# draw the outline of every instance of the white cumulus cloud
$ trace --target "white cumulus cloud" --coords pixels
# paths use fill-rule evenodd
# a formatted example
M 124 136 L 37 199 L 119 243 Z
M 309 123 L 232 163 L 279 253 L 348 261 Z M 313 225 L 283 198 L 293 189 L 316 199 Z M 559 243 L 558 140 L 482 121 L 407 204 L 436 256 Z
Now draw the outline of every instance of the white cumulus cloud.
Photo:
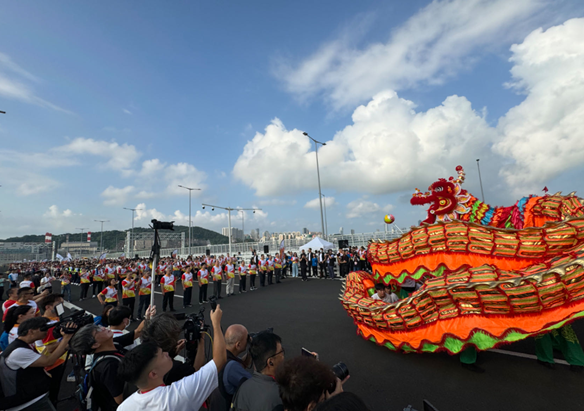
M 498 128 L 502 139 L 494 146 L 494 151 L 512 160 L 512 164 L 508 165 L 501 170 L 501 174 L 512 187 L 528 187 L 538 191 L 542 183 L 554 178 L 567 170 L 582 166 L 584 151 L 584 19 L 573 19 L 544 31 L 539 28 L 526 37 L 523 43 L 512 46 L 511 50 L 513 54 L 510 60 L 514 65 L 511 71 L 513 80 L 509 85 L 528 95 L 523 102 L 510 110 L 499 122 Z
M 353 123 L 339 132 L 318 151 L 322 187 L 339 191 L 354 191 L 378 194 L 395 192 L 430 183 L 436 176 L 451 175 L 455 167 L 490 149 L 490 145 L 496 138 L 496 131 L 488 125 L 481 113 L 477 113 L 465 97 L 450 96 L 439 106 L 423 112 L 416 112 L 414 103 L 401 98 L 392 90 L 378 93 L 367 105 L 359 106 L 352 115 Z M 258 133 L 246 145 L 232 170 L 235 177 L 254 189 L 259 196 L 269 196 L 317 188 L 315 153 L 311 141 L 298 130 L 287 130 L 279 119 L 275 119 L 266 128 L 264 134 Z M 258 174 L 257 170 L 270 170 Z
M 347 204 L 347 209 L 346 218 L 361 218 L 365 217 L 374 218 L 378 218 L 377 214 L 385 212 L 386 213 L 392 210 L 393 206 L 389 204 L 384 206 L 381 206 L 377 203 L 367 200 L 365 197 L 360 199 L 353 201 Z
M 104 205 L 113 206 L 124 205 L 126 202 L 135 191 L 135 186 L 127 186 L 123 188 L 117 188 L 110 185 L 100 195 L 105 198 Z
M 353 44 L 355 35 L 351 33 L 343 33 L 339 38 L 320 46 L 316 52 L 297 65 L 281 61 L 274 72 L 284 83 L 288 91 L 302 98 L 320 95 L 336 109 L 350 107 L 367 99 L 384 89 L 398 90 L 412 87 L 422 83 L 438 83 L 464 69 L 472 63 L 473 53 L 496 44 L 497 40 L 521 31 L 524 22 L 528 21 L 545 4 L 538 0 L 445 0 L 433 2 L 421 9 L 400 27 L 391 33 L 387 41 L 373 43 L 360 48 Z
M 135 146 L 126 143 L 120 144 L 114 141 L 109 142 L 102 140 L 96 140 L 89 138 L 78 137 L 68 144 L 53 149 L 54 152 L 67 154 L 80 155 L 88 154 L 104 158 L 108 161 L 103 165 L 109 169 L 120 170 L 130 169 L 134 163 L 141 155 L 138 151 Z
M 316 198 L 311 200 L 307 202 L 304 206 L 304 208 L 315 209 L 321 208 L 320 207 L 320 202 L 318 197 Z M 334 197 L 328 197 L 325 196 L 322 202 L 323 206 L 330 207 L 331 207 L 336 204 L 336 201 Z

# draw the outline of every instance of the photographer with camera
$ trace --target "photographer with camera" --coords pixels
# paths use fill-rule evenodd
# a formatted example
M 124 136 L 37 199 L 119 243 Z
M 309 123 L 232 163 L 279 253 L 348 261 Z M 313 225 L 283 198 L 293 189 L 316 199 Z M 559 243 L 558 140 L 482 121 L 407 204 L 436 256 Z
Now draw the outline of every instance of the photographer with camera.
M 29 409 L 54 411 L 55 409 L 49 399 L 48 395 L 50 387 L 50 377 L 43 368 L 52 366 L 65 352 L 68 344 L 73 334 L 64 334 L 62 340 L 52 353 L 48 356 L 41 355 L 33 348 L 35 341 L 42 340 L 46 337 L 49 326 L 47 325 L 48 319 L 43 316 L 26 320 L 20 326 L 18 330 L 18 338 L 7 347 L 0 357 L 0 380 L 3 396 L 0 400 L 0 409 L 11 411 Z M 76 324 L 68 323 L 65 328 L 74 332 Z
M 226 347 L 221 325 L 222 312 L 219 305 L 210 315 L 213 326 L 213 359 L 198 371 L 191 375 L 169 385 L 164 385 L 164 377 L 173 367 L 172 361 L 168 354 L 151 342 L 141 344 L 127 354 L 120 367 L 120 375 L 122 379 L 129 381 L 137 386 L 139 390 L 122 403 L 118 410 L 123 411 L 190 410 L 198 410 L 216 387 L 218 383 L 218 373 L 226 364 Z
M 243 325 L 235 324 L 227 328 L 225 333 L 225 337 L 227 352 L 227 363 L 223 370 L 219 371 L 219 387 L 214 390 L 209 400 L 209 411 L 229 411 L 232 402 L 233 396 L 241 384 L 252 376 L 248 368 L 251 364 L 250 362 L 251 358 L 248 353 L 243 360 L 239 358 L 239 355 L 247 351 L 249 340 L 249 335 L 247 330 Z
M 185 323 L 183 328 L 173 315 L 166 313 L 158 315 L 146 322 L 141 338 L 143 343 L 151 342 L 168 354 L 173 361 L 173 367 L 164 377 L 164 384 L 169 385 L 185 377 L 193 374 L 204 365 L 205 358 L 204 341 L 204 334 L 197 332 L 191 333 L 190 330 L 201 329 L 200 319 L 195 316 L 191 316 Z M 186 352 L 186 358 L 184 362 L 174 359 L 184 348 Z M 185 339 L 180 339 L 180 335 L 184 328 L 185 332 Z
M 54 406 L 56 407 L 58 396 L 67 358 L 67 351 L 53 364 L 45 369 L 51 374 L 51 379 L 49 397 Z M 59 317 L 56 311 L 56 306 L 64 302 L 64 296 L 61 294 L 51 294 L 40 301 L 40 306 L 43 311 L 43 317 L 48 319 L 47 325 L 52 325 L 59 322 Z M 58 346 L 62 338 L 61 334 L 50 329 L 44 339 L 36 341 L 37 350 L 44 355 L 49 356 Z
M 70 343 L 71 351 L 78 355 L 84 355 L 93 354 L 93 361 L 88 377 L 90 381 L 90 386 L 93 390 L 91 398 L 96 409 L 103 411 L 114 411 L 122 401 L 130 395 L 133 390 L 118 375 L 118 369 L 126 350 L 118 349 L 117 345 L 122 347 L 132 344 L 135 339 L 139 337 L 146 322 L 142 322 L 136 330 L 115 338 L 112 330 L 93 324 L 85 325 L 75 334 Z M 146 318 L 150 318 L 156 311 L 155 307 L 149 307 L 146 312 Z
M 256 334 L 251 340 L 249 350 L 252 360 L 255 366 L 255 370 L 251 378 L 242 383 L 233 400 L 233 409 L 237 411 L 271 411 L 277 406 L 282 404 L 279 393 L 278 385 L 275 380 L 276 370 L 280 364 L 284 361 L 285 353 L 281 343 L 281 338 L 272 332 L 268 330 Z
M 279 368 L 275 378 L 278 385 L 281 399 L 286 411 L 311 411 L 315 409 L 318 404 L 337 394 L 343 392 L 341 380 L 335 374 L 328 366 L 312 357 L 300 356 L 284 362 L 282 367 Z

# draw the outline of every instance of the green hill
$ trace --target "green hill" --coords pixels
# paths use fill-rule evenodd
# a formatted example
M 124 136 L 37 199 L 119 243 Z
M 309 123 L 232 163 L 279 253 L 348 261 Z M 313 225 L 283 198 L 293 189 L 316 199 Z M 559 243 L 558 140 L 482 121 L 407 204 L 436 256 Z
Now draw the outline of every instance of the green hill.
M 205 229 L 201 227 L 192 227 L 191 231 L 192 233 L 193 246 L 200 245 L 206 245 L 210 242 L 212 244 L 224 244 L 228 243 L 228 237 L 222 235 L 214 231 Z M 122 251 L 126 234 L 126 231 L 113 230 L 103 232 L 103 248 L 112 251 Z M 14 237 L 0 240 L 0 242 L 44 242 L 44 234 L 40 235 L 27 235 L 20 237 Z M 86 234 L 76 233 L 66 233 L 57 235 L 53 234 L 53 241 L 57 241 L 58 245 L 66 241 L 66 236 L 69 235 L 69 240 L 73 242 L 81 240 L 86 240 Z M 186 245 L 188 246 L 188 226 L 174 226 L 174 233 L 180 233 L 185 232 Z M 139 228 L 137 227 L 133 229 L 135 233 L 142 232 L 153 232 L 153 230 L 148 228 Z M 101 233 L 98 231 L 92 233 L 92 240 L 99 242 Z

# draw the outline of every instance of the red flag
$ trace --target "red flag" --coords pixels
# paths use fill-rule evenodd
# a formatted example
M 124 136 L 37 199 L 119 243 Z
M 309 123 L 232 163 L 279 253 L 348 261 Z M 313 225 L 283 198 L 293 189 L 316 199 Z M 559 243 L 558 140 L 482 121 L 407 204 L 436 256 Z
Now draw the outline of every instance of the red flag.
M 547 195 L 548 190 L 547 186 L 545 186 L 542 191 L 544 191 Z

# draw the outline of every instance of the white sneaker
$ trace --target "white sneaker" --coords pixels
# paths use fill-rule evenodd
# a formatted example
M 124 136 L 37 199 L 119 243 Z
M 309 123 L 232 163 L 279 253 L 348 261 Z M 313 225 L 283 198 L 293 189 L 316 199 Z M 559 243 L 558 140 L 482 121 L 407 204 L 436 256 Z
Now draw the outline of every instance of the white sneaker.
M 67 377 L 67 382 L 73 382 L 74 384 L 75 380 L 75 376 L 73 372 L 71 372 Z

